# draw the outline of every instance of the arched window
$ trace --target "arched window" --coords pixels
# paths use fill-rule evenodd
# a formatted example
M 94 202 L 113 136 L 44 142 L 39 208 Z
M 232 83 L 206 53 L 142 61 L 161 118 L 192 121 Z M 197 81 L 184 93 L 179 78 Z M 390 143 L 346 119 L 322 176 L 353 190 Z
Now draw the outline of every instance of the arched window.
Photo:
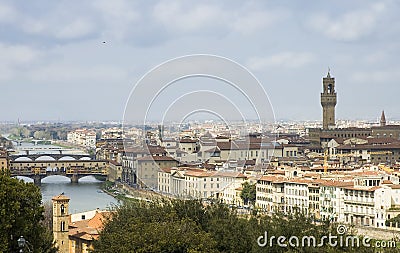
M 66 214 L 65 213 L 65 208 L 63 204 L 62 204 L 60 208 L 61 214 L 62 215 Z
M 333 87 L 332 84 L 328 84 L 328 88 L 327 92 L 330 93 L 334 92 L 333 91 Z
M 61 223 L 61 231 L 65 231 L 65 223 L 63 220 Z

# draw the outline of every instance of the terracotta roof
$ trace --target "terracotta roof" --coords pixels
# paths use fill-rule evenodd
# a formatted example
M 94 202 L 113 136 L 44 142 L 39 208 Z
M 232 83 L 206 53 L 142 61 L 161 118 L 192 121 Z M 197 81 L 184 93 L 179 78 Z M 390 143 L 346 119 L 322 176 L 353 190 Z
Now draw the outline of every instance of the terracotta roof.
M 275 171 L 270 171 L 269 174 L 272 174 L 285 175 L 285 171 L 283 170 L 273 170 Z
M 117 166 L 121 166 L 123 164 L 116 162 L 118 161 L 113 160 L 109 160 L 110 163 Z
M 147 145 L 148 146 L 139 147 L 135 147 L 125 148 L 125 152 L 127 153 L 131 153 L 148 154 L 161 154 L 166 153 L 166 151 L 164 147 L 159 146 Z
M 278 176 L 262 176 L 259 180 L 261 181 L 265 181 L 270 182 L 279 183 L 286 182 L 287 180 L 287 178 Z
M 106 211 L 102 212 L 97 212 L 94 217 L 88 220 L 83 220 L 71 223 L 69 226 L 69 237 L 77 238 L 82 240 L 91 241 L 98 238 L 99 236 L 99 232 L 103 229 L 104 223 L 111 214 L 110 212 L 104 212 Z
M 0 149 L 0 157 L 3 158 L 7 158 L 8 156 L 8 154 L 6 150 L 2 150 L 1 146 Z
M 237 149 L 239 148 L 235 142 L 230 141 L 228 142 L 219 142 L 217 143 L 217 147 L 221 150 L 232 150 Z
M 340 187 L 350 187 L 354 185 L 354 182 L 352 181 L 344 181 L 330 180 L 318 179 L 314 181 L 323 186 Z
M 150 156 L 141 157 L 136 159 L 138 161 L 174 161 L 178 162 L 173 158 L 168 156 L 152 156 L 148 155 Z
M 194 171 L 190 170 L 185 173 L 185 176 L 202 177 L 207 177 L 211 176 L 214 172 L 210 171 Z
M 378 189 L 382 187 L 378 186 L 368 188 L 351 186 L 346 186 L 348 187 L 343 187 L 344 189 L 353 190 L 364 191 L 373 192 Z
M 52 200 L 70 200 L 70 198 L 64 195 L 64 193 L 61 194 L 53 197 Z
M 302 184 L 306 184 L 307 185 L 313 182 L 315 182 L 314 180 L 301 178 L 295 178 L 291 179 L 285 182 L 288 183 Z
M 384 180 L 383 179 L 382 184 L 392 184 L 394 183 L 389 180 Z
M 178 169 L 176 168 L 160 168 L 161 171 L 167 173 L 171 173 L 171 170 L 174 169 Z
M 273 145 L 272 143 L 266 142 L 262 142 L 258 139 L 256 142 L 250 141 L 236 141 L 218 142 L 217 145 L 220 150 L 252 150 L 269 149 L 273 148 L 277 149 L 281 149 L 284 147 L 282 146 L 277 144 Z
M 244 174 L 237 172 L 219 171 L 196 171 L 190 170 L 185 173 L 185 176 L 202 177 L 224 177 L 243 178 L 247 178 Z
M 217 177 L 226 177 L 243 178 L 248 178 L 243 174 L 238 172 L 222 171 L 218 171 L 212 176 Z
M 376 176 L 384 174 L 386 174 L 385 172 L 381 171 L 354 171 L 349 173 L 351 173 L 351 175 L 358 176 Z
M 199 151 L 203 152 L 206 152 L 211 153 L 218 152 L 221 150 L 217 147 L 219 146 L 214 146 L 208 149 L 202 150 Z

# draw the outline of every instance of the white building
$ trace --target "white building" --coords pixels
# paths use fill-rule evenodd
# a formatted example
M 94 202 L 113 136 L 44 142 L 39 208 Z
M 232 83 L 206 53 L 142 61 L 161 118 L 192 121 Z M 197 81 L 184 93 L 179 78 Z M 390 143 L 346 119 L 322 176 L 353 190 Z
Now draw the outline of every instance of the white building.
M 113 127 L 115 128 L 111 128 L 103 129 L 101 132 L 101 138 L 104 139 L 122 139 L 123 137 L 123 132 L 122 128 Z
M 288 169 L 284 175 L 267 175 L 262 177 L 257 181 L 256 190 L 256 206 L 266 212 L 277 212 L 291 213 L 296 209 L 314 217 L 318 220 L 326 220 L 356 225 L 357 226 L 370 226 L 380 228 L 395 227 L 400 224 L 389 224 L 387 221 L 400 215 L 400 187 L 398 177 L 383 171 L 363 171 L 339 173 L 330 174 L 330 177 L 325 176 L 325 179 L 296 177 L 292 178 L 288 177 Z
M 246 176 L 241 173 L 236 172 L 216 171 L 208 171 L 203 169 L 185 168 L 172 168 L 170 169 L 164 169 L 158 173 L 158 190 L 161 192 L 185 198 L 222 198 L 224 190 L 229 195 L 230 193 L 228 189 L 232 189 L 229 187 L 234 187 L 239 186 L 246 180 Z
M 280 176 L 263 176 L 257 181 L 256 188 L 256 207 L 260 208 L 266 212 L 285 212 L 285 193 L 284 188 L 287 178 Z
M 344 213 L 345 208 L 344 199 L 344 187 L 353 187 L 354 183 L 351 181 L 322 180 L 321 180 L 320 187 L 320 198 L 319 196 L 320 202 L 320 215 L 322 220 L 329 220 L 335 222 L 345 222 Z
M 310 180 L 298 179 L 292 179 L 292 180 L 285 182 L 284 186 L 285 198 L 285 205 L 286 213 L 291 213 L 295 211 L 296 209 L 299 211 L 303 212 L 304 214 L 308 214 L 309 202 L 309 195 L 308 186 L 310 182 Z
M 78 129 L 76 130 L 68 133 L 67 136 L 67 141 L 73 144 L 88 148 L 96 148 L 96 133 L 94 130 L 82 129 Z

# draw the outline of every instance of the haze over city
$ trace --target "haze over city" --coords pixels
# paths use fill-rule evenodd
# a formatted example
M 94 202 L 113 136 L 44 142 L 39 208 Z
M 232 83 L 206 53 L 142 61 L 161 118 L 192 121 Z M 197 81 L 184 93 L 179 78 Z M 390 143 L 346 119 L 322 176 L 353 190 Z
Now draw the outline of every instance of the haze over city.
M 48 0 L 26 1 L 4 0 L 0 2 L 0 173 L 0 252 L 92 253 L 137 252 L 358 252 L 400 252 L 400 102 L 398 98 L 400 74 L 400 0 L 279 1 L 251 0 L 246 1 L 118 0 L 52 1 Z
M 13 121 L 50 120 L 54 121 L 121 120 L 128 95 L 136 82 L 148 71 L 157 65 L 169 59 L 189 54 L 214 54 L 229 58 L 248 68 L 260 81 L 269 96 L 277 119 L 306 120 L 317 120 L 321 118 L 319 95 L 321 91 L 322 77 L 326 76 L 329 67 L 336 80 L 336 89 L 338 93 L 337 119 L 364 119 L 377 121 L 381 111 L 385 110 L 388 120 L 400 118 L 398 95 L 399 64 L 397 57 L 399 51 L 400 21 L 397 16 L 399 11 L 400 2 L 389 1 L 337 1 L 330 3 L 281 1 L 277 2 L 251 1 L 242 2 L 222 1 L 189 2 L 173 1 L 140 2 L 126 1 L 89 1 L 73 5 L 68 1 L 1 1 L 0 6 L 0 27 L 2 34 L 0 41 L 0 85 L 2 92 L 1 107 L 5 109 L 0 116 L 0 121 Z

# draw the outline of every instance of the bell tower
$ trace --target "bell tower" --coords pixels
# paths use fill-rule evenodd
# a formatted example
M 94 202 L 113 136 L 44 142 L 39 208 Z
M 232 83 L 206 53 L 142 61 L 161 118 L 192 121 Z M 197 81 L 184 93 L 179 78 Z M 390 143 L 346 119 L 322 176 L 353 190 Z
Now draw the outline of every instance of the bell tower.
M 69 198 L 63 193 L 59 195 L 52 198 L 53 210 L 53 231 L 54 239 L 58 248 L 60 253 L 65 253 L 69 252 L 69 232 L 68 230 L 70 218 L 69 213 Z
M 327 76 L 323 78 L 323 91 L 321 94 L 321 103 L 323 110 L 323 128 L 324 130 L 331 129 L 335 128 L 335 107 L 337 103 L 337 95 L 335 89 L 335 78 L 331 77 L 330 72 L 329 70 Z
M 386 126 L 386 117 L 384 111 L 382 111 L 380 122 L 380 126 L 382 127 Z

